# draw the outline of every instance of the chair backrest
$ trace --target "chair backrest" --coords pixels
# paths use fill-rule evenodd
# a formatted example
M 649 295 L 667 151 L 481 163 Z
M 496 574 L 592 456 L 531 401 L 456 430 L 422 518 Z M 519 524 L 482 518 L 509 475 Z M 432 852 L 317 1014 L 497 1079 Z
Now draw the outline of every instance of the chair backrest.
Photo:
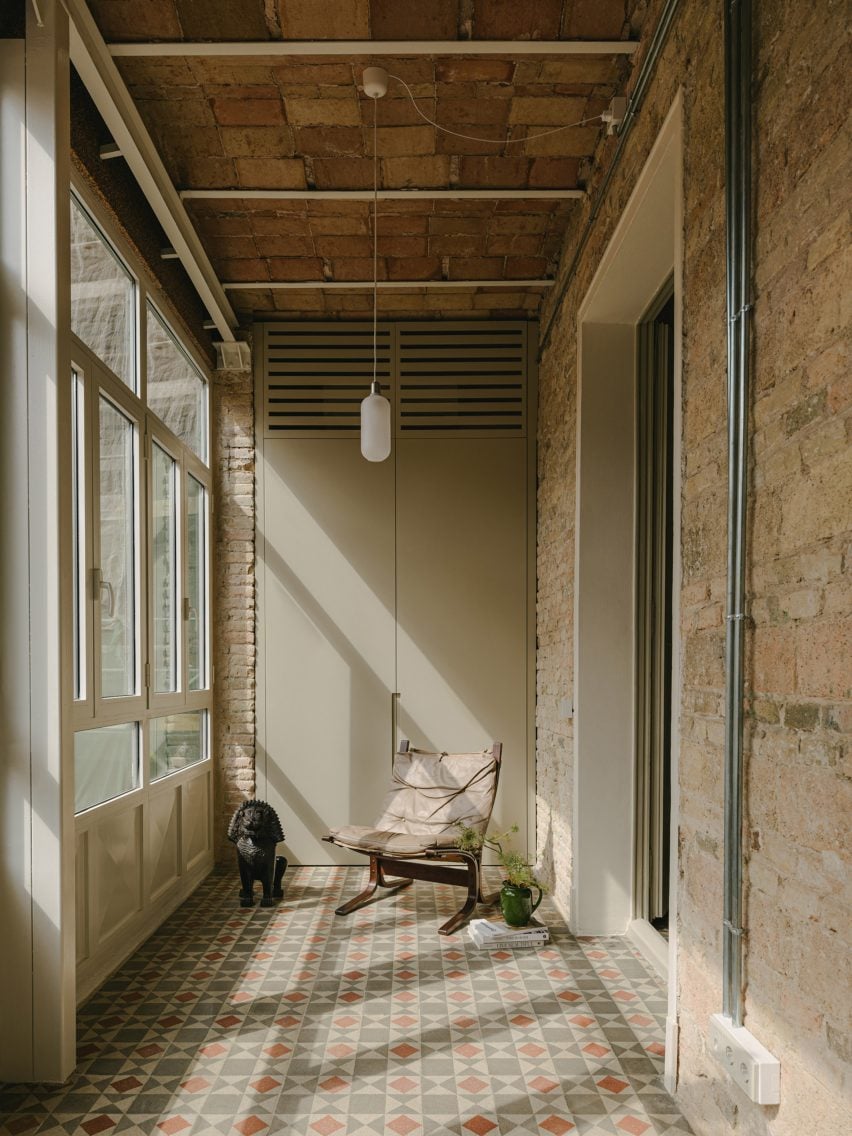
M 503 744 L 495 743 L 487 750 L 471 753 L 436 753 L 411 748 L 405 739 L 395 757 L 391 784 L 374 828 L 381 830 L 437 837 L 453 837 L 458 835 L 458 824 L 465 824 L 484 834 L 490 820 L 497 788 Z

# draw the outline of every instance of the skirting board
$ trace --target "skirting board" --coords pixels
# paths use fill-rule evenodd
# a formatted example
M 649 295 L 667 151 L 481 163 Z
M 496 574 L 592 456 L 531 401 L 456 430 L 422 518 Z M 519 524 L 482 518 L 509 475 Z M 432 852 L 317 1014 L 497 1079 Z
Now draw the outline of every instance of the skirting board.
M 669 944 L 653 927 L 648 921 L 642 919 L 632 920 L 628 927 L 627 936 L 633 944 L 664 981 L 668 981 L 669 969 L 668 956 Z

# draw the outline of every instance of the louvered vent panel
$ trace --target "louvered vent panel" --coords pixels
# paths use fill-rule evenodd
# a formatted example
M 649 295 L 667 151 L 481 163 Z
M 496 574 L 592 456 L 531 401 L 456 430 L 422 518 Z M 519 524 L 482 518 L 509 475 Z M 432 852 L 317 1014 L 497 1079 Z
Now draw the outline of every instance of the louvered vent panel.
M 422 323 L 399 326 L 399 345 L 398 432 L 403 436 L 460 436 L 479 437 L 524 436 L 526 427 L 526 325 L 513 323 L 483 324 Z
M 360 403 L 368 392 L 373 372 L 373 326 L 364 324 L 302 325 L 275 324 L 267 327 L 264 383 L 265 437 L 357 437 L 360 425 Z M 391 381 L 391 328 L 383 326 L 377 332 L 377 375 L 386 390 Z

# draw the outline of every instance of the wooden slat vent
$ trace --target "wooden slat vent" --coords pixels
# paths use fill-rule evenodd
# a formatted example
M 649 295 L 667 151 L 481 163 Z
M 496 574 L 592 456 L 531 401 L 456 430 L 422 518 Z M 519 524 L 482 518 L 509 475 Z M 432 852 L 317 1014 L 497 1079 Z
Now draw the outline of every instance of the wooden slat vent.
M 264 387 L 266 436 L 343 437 L 357 435 L 360 425 L 360 403 L 368 392 L 373 373 L 373 327 L 361 324 L 314 327 L 278 325 L 267 330 Z M 391 382 L 392 364 L 391 351 L 392 339 L 390 327 L 383 327 L 377 333 L 377 376 L 387 390 Z
M 403 436 L 523 436 L 526 424 L 526 327 L 522 324 L 481 325 L 477 327 L 426 323 L 399 327 L 399 354 L 398 433 Z

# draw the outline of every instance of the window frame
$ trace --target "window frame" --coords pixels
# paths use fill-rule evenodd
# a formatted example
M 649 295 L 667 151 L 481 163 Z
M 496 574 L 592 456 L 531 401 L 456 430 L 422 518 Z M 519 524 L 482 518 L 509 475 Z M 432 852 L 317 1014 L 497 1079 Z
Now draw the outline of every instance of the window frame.
M 209 366 L 196 349 L 175 331 L 176 321 L 165 316 L 168 306 L 159 290 L 134 270 L 135 255 L 123 239 L 104 223 L 87 189 L 74 181 L 70 193 L 134 281 L 134 329 L 136 393 L 71 330 L 71 382 L 78 382 L 82 397 L 80 466 L 81 470 L 83 537 L 80 552 L 81 589 L 79 646 L 84 697 L 73 700 L 71 715 L 73 733 L 105 726 L 135 722 L 138 733 L 139 785 L 127 792 L 74 814 L 79 827 L 104 811 L 123 807 L 168 783 L 188 779 L 211 764 L 215 721 L 212 652 L 214 616 L 212 534 L 213 501 L 211 457 L 212 439 L 212 382 Z M 101 393 L 134 423 L 135 643 L 136 685 L 134 695 L 104 698 L 101 691 L 100 589 L 95 587 L 94 573 L 100 553 L 99 467 L 100 449 L 99 417 Z M 153 692 L 153 606 L 151 602 L 153 534 L 152 449 L 155 442 L 176 462 L 177 691 L 157 693 Z M 147 315 L 149 302 L 205 386 L 204 436 L 207 464 L 147 407 Z M 190 474 L 202 486 L 204 494 L 202 558 L 205 613 L 204 644 L 204 687 L 197 691 L 188 691 L 188 625 L 184 617 L 188 602 L 188 510 Z M 185 711 L 203 711 L 203 758 L 193 765 L 167 773 L 152 784 L 149 777 L 150 720 Z M 75 556 L 76 533 L 69 554 Z

